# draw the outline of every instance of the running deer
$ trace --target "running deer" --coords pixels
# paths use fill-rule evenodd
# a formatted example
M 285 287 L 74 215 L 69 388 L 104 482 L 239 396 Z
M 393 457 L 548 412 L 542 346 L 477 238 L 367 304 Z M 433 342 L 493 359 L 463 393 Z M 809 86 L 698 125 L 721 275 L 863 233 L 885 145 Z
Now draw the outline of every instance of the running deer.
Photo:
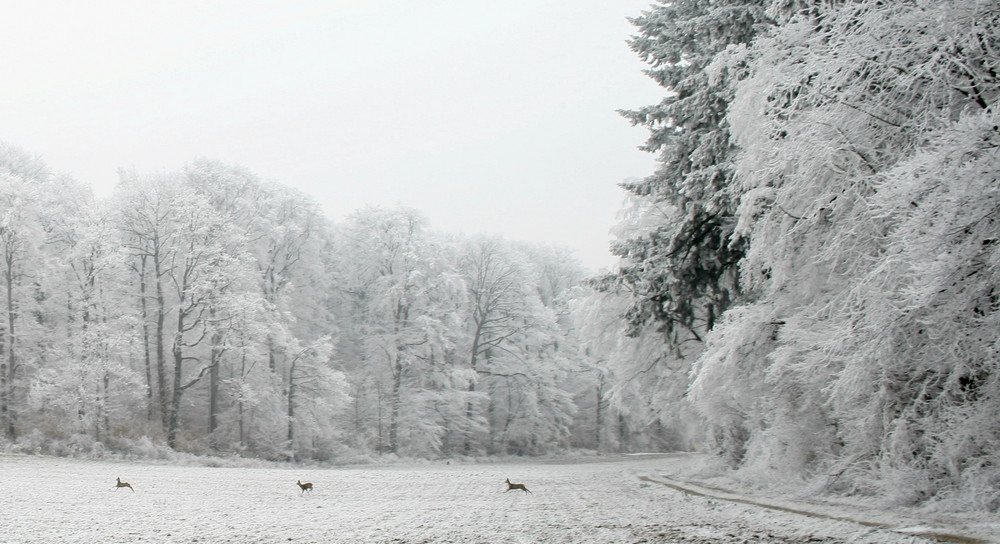
M 518 489 L 523 491 L 526 493 L 531 493 L 524 484 L 518 483 L 511 483 L 508 477 L 505 481 L 509 488 L 504 493 L 514 490 Z
M 117 482 L 115 486 L 116 492 L 118 488 L 128 487 L 134 494 L 134 490 L 130 484 L 131 483 L 121 481 L 120 477 L 116 477 Z
M 308 490 L 311 494 L 313 489 L 313 484 L 311 483 L 303 483 L 299 480 L 297 480 L 297 484 L 300 488 L 301 490 L 300 494 L 304 494 Z

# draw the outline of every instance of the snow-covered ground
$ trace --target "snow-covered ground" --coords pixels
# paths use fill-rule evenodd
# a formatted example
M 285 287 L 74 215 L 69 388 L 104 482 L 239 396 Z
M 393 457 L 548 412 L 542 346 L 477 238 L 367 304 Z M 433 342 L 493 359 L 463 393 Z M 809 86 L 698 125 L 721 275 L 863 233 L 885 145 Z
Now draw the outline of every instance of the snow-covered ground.
M 691 456 L 647 456 L 567 462 L 492 464 L 439 464 L 348 468 L 218 468 L 72 460 L 0 454 L 0 543 L 33 543 L 365 543 L 672 543 L 802 542 L 909 543 L 941 541 L 918 533 L 947 533 L 953 542 L 1000 541 L 998 520 L 980 517 L 935 519 L 912 512 L 890 512 L 812 501 L 792 501 L 733 493 L 723 489 L 698 487 L 677 477 L 692 460 Z M 505 491 L 507 478 L 525 483 L 532 493 Z M 299 479 L 315 483 L 314 493 L 301 494 L 295 482 Z M 135 491 L 114 488 L 116 476 L 133 484 Z

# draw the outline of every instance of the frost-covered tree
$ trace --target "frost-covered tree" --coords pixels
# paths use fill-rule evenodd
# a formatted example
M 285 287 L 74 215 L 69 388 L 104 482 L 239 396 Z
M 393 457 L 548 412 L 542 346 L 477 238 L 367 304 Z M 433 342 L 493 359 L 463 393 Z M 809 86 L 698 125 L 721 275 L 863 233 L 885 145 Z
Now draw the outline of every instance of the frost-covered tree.
M 59 427 L 66 434 L 78 433 L 89 434 L 96 441 L 103 441 L 113 428 L 142 427 L 144 418 L 134 416 L 145 412 L 146 387 L 142 380 L 143 365 L 132 365 L 133 345 L 138 344 L 135 312 L 131 311 L 131 296 L 119 287 L 128 283 L 127 253 L 122 246 L 109 207 L 96 201 L 88 188 L 70 179 L 60 178 L 53 181 L 45 197 L 42 221 L 46 234 L 46 245 L 58 258 L 48 258 L 49 280 L 44 286 L 45 299 L 51 301 L 44 310 L 48 327 L 50 354 L 32 385 L 33 402 L 51 412 L 59 406 L 63 411 Z
M 271 455 L 292 458 L 327 456 L 334 446 L 332 439 L 337 422 L 333 411 L 341 408 L 346 392 L 343 377 L 331 367 L 329 340 L 339 334 L 329 307 L 332 287 L 327 267 L 337 258 L 326 254 L 330 249 L 330 229 L 315 200 L 286 186 L 262 181 L 245 168 L 200 158 L 185 167 L 185 179 L 233 229 L 232 236 L 245 254 L 244 282 L 224 300 L 239 301 L 211 310 L 219 315 L 211 321 L 226 325 L 215 329 L 210 341 L 221 364 L 213 365 L 208 377 L 210 433 L 219 428 L 226 401 L 236 411 L 240 447 L 266 443 Z M 257 364 L 261 346 L 266 350 L 266 364 Z M 308 424 L 301 424 L 306 413 L 312 414 Z M 308 412 L 298 409 L 301 405 L 316 408 Z M 231 378 L 225 379 L 227 368 Z
M 42 160 L 12 146 L 0 143 L 0 297 L 3 316 L 0 320 L 0 424 L 3 436 L 11 440 L 18 435 L 18 414 L 25 398 L 24 378 L 29 369 L 39 359 L 38 344 L 32 345 L 30 330 L 39 328 L 31 317 L 36 311 L 40 286 L 46 270 L 44 260 L 44 233 L 41 204 L 53 175 Z
M 684 396 L 688 383 L 683 374 L 688 364 L 683 360 L 670 359 L 670 350 L 665 347 L 662 336 L 654 329 L 646 328 L 638 336 L 626 334 L 629 326 L 622 318 L 631 301 L 625 294 L 595 290 L 581 285 L 570 302 L 576 358 L 579 362 L 577 382 L 582 387 L 578 392 L 579 417 L 587 426 L 588 432 L 583 441 L 602 451 L 646 451 L 687 449 L 697 442 L 700 420 L 688 404 L 678 401 Z
M 179 241 L 173 209 L 177 184 L 175 180 L 144 178 L 132 171 L 120 171 L 121 179 L 114 195 L 113 207 L 119 211 L 115 219 L 122 237 L 122 243 L 132 258 L 131 269 L 134 275 L 136 305 L 139 309 L 142 332 L 142 356 L 145 362 L 150 415 L 157 414 L 163 430 L 169 426 L 169 388 L 166 337 L 169 303 L 167 297 L 168 274 L 174 260 L 175 248 Z
M 274 308 L 279 320 L 286 314 L 298 318 L 285 324 L 301 336 L 315 338 L 331 332 L 322 330 L 326 324 L 315 323 L 326 319 L 322 316 L 324 285 L 317 284 L 323 277 L 323 255 L 328 236 L 328 223 L 315 200 L 287 186 L 262 181 L 244 168 L 206 159 L 200 159 L 185 166 L 186 177 L 199 193 L 206 195 L 213 207 L 238 229 L 248 251 L 253 255 L 259 279 L 260 291 L 265 301 Z M 272 370 L 277 370 L 280 349 L 272 338 L 268 364 Z
M 201 346 L 219 330 L 213 322 L 221 318 L 216 312 L 221 303 L 216 299 L 234 295 L 230 289 L 233 283 L 239 281 L 245 260 L 238 243 L 233 239 L 226 220 L 213 209 L 207 201 L 194 192 L 182 191 L 173 206 L 178 230 L 177 245 L 167 274 L 174 302 L 171 350 L 173 361 L 172 389 L 167 430 L 167 441 L 170 446 L 175 446 L 180 422 L 181 398 L 185 391 L 198 383 L 205 375 L 219 364 L 215 350 L 219 348 L 219 340 L 215 340 L 212 353 L 208 357 L 194 355 L 190 351 Z M 199 369 L 192 375 L 183 371 L 190 361 Z
M 157 402 L 168 444 L 175 447 L 181 426 L 181 400 L 185 392 L 199 383 L 207 374 L 217 387 L 222 355 L 235 313 L 250 311 L 240 300 L 246 300 L 245 289 L 253 287 L 250 261 L 242 231 L 201 192 L 180 175 L 168 175 L 144 177 L 128 174 L 123 179 L 118 196 L 125 204 L 119 218 L 125 241 L 134 257 L 144 324 L 151 312 L 155 320 L 153 331 L 145 329 L 144 337 L 151 334 L 155 352 Z M 217 416 L 218 408 L 212 406 L 217 390 L 209 387 L 209 428 L 213 431 L 212 419 Z M 154 311 L 147 312 L 146 299 L 153 300 Z M 148 294 L 147 281 L 154 284 L 153 292 Z M 261 296 L 250 294 L 251 302 Z M 242 317 L 234 322 L 244 323 L 247 318 Z
M 429 374 L 441 368 L 441 358 L 451 351 L 454 311 L 461 292 L 461 282 L 425 230 L 425 218 L 408 208 L 368 208 L 354 212 L 339 233 L 343 251 L 352 257 L 341 261 L 338 284 L 347 299 L 353 322 L 345 327 L 357 348 L 344 353 L 352 360 L 348 365 L 356 370 L 356 385 L 364 384 L 365 390 L 358 393 L 374 403 L 375 449 L 380 453 L 401 453 L 414 446 L 414 440 L 426 441 L 418 449 L 423 452 L 438 450 L 444 429 L 436 422 L 427 426 L 430 416 L 427 411 L 436 407 L 426 394 L 426 380 L 433 380 Z
M 985 332 L 996 325 L 996 244 L 997 109 L 1000 85 L 997 49 L 1000 12 L 996 5 L 968 0 L 934 3 L 862 1 L 808 4 L 807 9 L 789 10 L 786 2 L 774 2 L 771 13 L 782 22 L 748 48 L 730 51 L 716 60 L 716 67 L 744 66 L 748 75 L 738 83 L 728 117 L 740 154 L 736 167 L 741 197 L 734 234 L 749 248 L 741 265 L 741 281 L 748 302 L 729 311 L 709 337 L 707 350 L 698 362 L 691 398 L 716 425 L 718 446 L 745 470 L 774 475 L 773 466 L 792 478 L 821 474 L 831 488 L 892 493 L 899 501 L 912 502 L 932 497 L 974 500 L 977 507 L 996 508 L 996 426 L 973 415 L 996 412 L 996 340 Z
M 343 373 L 331 366 L 331 354 L 334 345 L 330 337 L 322 337 L 306 346 L 298 345 L 294 340 L 289 346 L 286 402 L 288 457 L 292 462 L 301 458 L 301 451 L 306 450 L 311 458 L 322 458 L 332 450 L 332 443 L 341 435 L 334 424 L 335 416 L 348 401 L 346 378 Z M 325 448 L 319 445 L 325 442 Z
M 737 197 L 732 188 L 734 152 L 726 114 L 739 70 L 719 70 L 712 77 L 706 69 L 718 54 L 729 47 L 750 43 L 763 19 L 763 1 L 731 0 L 719 2 L 684 0 L 675 2 L 662 1 L 632 21 L 639 33 L 630 40 L 631 48 L 651 67 L 645 72 L 666 90 L 666 97 L 658 104 L 621 113 L 634 124 L 647 127 L 651 134 L 642 149 L 659 155 L 658 172 L 644 179 L 621 183 L 631 196 L 630 213 L 644 228 L 624 233 L 612 247 L 612 252 L 622 258 L 618 271 L 603 278 L 602 285 L 621 284 L 631 291 L 633 301 L 627 313 L 631 334 L 637 334 L 648 325 L 659 329 L 675 345 L 692 336 L 699 339 L 737 294 L 736 267 L 744 248 L 732 235 Z
M 556 299 L 563 294 L 565 281 L 552 260 L 544 258 L 545 252 L 535 247 L 533 255 L 516 245 L 494 237 L 475 237 L 464 242 L 457 266 L 465 278 L 467 297 L 463 319 L 467 327 L 467 334 L 462 344 L 469 376 L 466 420 L 471 429 L 481 427 L 486 434 L 471 432 L 464 437 L 464 453 L 486 452 L 523 453 L 538 451 L 538 443 L 560 444 L 566 441 L 570 419 L 575 410 L 562 381 L 568 374 L 569 364 L 560 348 L 563 335 L 558 326 Z M 551 307 L 543 303 L 543 295 L 552 303 Z
M 14 447 L 56 453 L 100 455 L 106 447 L 147 454 L 160 446 L 201 453 L 228 452 L 286 460 L 327 459 L 349 452 L 431 457 L 470 453 L 538 454 L 567 448 L 583 426 L 576 400 L 587 371 L 579 360 L 570 309 L 582 271 L 566 250 L 487 238 L 469 238 L 430 232 L 420 214 L 408 209 L 363 209 L 332 230 L 314 201 L 281 185 L 262 182 L 244 168 L 199 159 L 178 172 L 149 175 L 124 170 L 113 198 L 102 203 L 74 180 L 54 175 L 36 158 L 13 152 L 5 155 L 0 183 L 0 239 L 7 249 L 3 338 L 3 422 Z M 606 436 L 625 428 L 625 412 L 605 422 Z
M 469 300 L 468 307 L 469 344 L 467 350 L 468 366 L 470 370 L 466 411 L 466 420 L 469 427 L 464 437 L 465 454 L 472 454 L 475 435 L 480 434 L 478 441 L 482 442 L 484 435 L 474 432 L 476 427 L 490 436 L 484 408 L 489 404 L 489 396 L 476 395 L 481 378 L 495 374 L 491 359 L 495 359 L 500 353 L 512 350 L 530 322 L 526 320 L 529 286 L 525 264 L 518 261 L 508 247 L 497 238 L 479 238 L 468 242 L 459 262 L 459 267 L 465 277 Z
M 591 281 L 594 286 L 606 292 L 627 295 L 628 305 L 622 312 L 628 326 L 624 333 L 637 340 L 618 353 L 632 353 L 606 362 L 620 380 L 609 386 L 609 396 L 647 424 L 665 416 L 669 428 L 686 418 L 684 397 L 692 361 L 700 351 L 705 333 L 713 328 L 720 314 L 739 296 L 738 264 L 746 248 L 744 240 L 734 237 L 735 213 L 741 191 L 734 181 L 736 151 L 726 114 L 736 85 L 746 68 L 738 63 L 718 64 L 717 55 L 751 43 L 763 25 L 771 24 L 764 12 L 765 0 L 687 1 L 661 1 L 632 21 L 638 32 L 629 42 L 633 50 L 651 67 L 645 72 L 666 91 L 661 103 L 621 113 L 634 124 L 648 128 L 650 133 L 643 150 L 659 155 L 656 173 L 640 180 L 627 180 L 620 185 L 628 192 L 622 220 L 616 229 L 611 252 L 621 258 L 616 271 Z

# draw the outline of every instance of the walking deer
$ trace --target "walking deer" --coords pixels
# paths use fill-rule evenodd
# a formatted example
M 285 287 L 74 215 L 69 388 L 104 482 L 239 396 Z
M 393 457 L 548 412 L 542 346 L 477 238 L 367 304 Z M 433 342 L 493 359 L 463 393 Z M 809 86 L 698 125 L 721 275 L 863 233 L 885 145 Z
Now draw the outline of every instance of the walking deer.
M 524 484 L 520 483 L 511 483 L 508 477 L 505 481 L 509 488 L 504 493 L 514 490 L 521 490 L 527 493 L 531 493 Z
M 299 480 L 297 480 L 296 484 L 300 487 L 301 491 L 300 494 L 304 494 L 308 490 L 311 495 L 313 488 L 313 484 L 311 483 L 303 483 Z
M 116 491 L 120 488 L 126 487 L 129 488 L 134 494 L 134 490 L 130 484 L 131 483 L 121 481 L 120 477 L 116 477 L 117 482 L 115 486 Z

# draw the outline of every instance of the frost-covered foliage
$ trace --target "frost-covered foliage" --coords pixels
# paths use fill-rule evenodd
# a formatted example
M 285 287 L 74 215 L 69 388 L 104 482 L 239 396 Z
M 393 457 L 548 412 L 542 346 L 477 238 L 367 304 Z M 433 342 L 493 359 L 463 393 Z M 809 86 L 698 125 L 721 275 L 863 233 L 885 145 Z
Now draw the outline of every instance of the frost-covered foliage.
M 643 327 L 651 325 L 659 329 L 676 345 L 692 335 L 699 339 L 737 294 L 736 265 L 742 254 L 743 245 L 731 238 L 735 205 L 731 187 L 733 176 L 733 151 L 725 112 L 732 95 L 731 81 L 738 76 L 740 68 L 706 70 L 717 54 L 728 48 L 751 41 L 763 16 L 762 0 L 729 0 L 721 2 L 684 1 L 663 2 L 631 21 L 640 33 L 630 41 L 631 48 L 651 67 L 646 73 L 669 92 L 661 103 L 621 113 L 634 124 L 648 127 L 651 133 L 643 149 L 659 154 L 661 164 L 655 175 L 621 184 L 632 196 L 631 221 L 645 226 L 622 233 L 611 251 L 622 258 L 619 270 L 602 279 L 602 287 L 621 286 L 635 293 L 626 314 L 631 334 L 638 335 Z
M 161 458 L 165 452 L 245 456 L 287 461 L 365 458 L 374 455 L 418 457 L 495 454 L 545 454 L 573 447 L 594 448 L 596 420 L 580 415 L 596 376 L 582 370 L 570 316 L 571 301 L 584 273 L 565 250 L 495 239 L 445 235 L 428 230 L 425 218 L 406 208 L 360 210 L 341 225 L 331 225 L 313 200 L 280 184 L 263 182 L 243 168 L 200 158 L 179 171 L 151 175 L 124 170 L 114 196 L 98 202 L 85 186 L 52 173 L 40 159 L 6 145 L 0 151 L 0 445 L 6 450 L 97 457 L 148 455 Z M 619 432 L 615 445 L 634 442 Z M 632 425 L 627 414 L 612 426 Z
M 705 351 L 695 367 L 691 397 L 704 416 L 714 423 L 717 447 L 748 474 L 816 479 L 832 489 L 882 493 L 906 504 L 935 497 L 960 507 L 1000 508 L 1000 351 L 997 344 L 1000 218 L 1000 6 L 974 0 L 884 2 L 863 0 L 832 3 L 774 2 L 769 12 L 777 23 L 747 47 L 731 48 L 714 60 L 717 66 L 746 66 L 745 76 L 736 82 L 728 118 L 740 154 L 734 165 L 740 199 L 734 241 L 747 245 L 739 276 L 746 300 L 730 310 L 707 338 Z
M 594 286 L 626 304 L 620 311 L 626 322 L 624 333 L 633 340 L 620 342 L 604 357 L 605 375 L 614 381 L 607 391 L 616 408 L 636 415 L 646 424 L 665 424 L 675 436 L 668 440 L 676 446 L 688 444 L 686 429 L 698 422 L 684 396 L 690 382 L 691 365 L 702 348 L 704 335 L 716 325 L 719 316 L 739 297 L 738 264 L 746 248 L 745 239 L 734 236 L 736 205 L 739 195 L 734 184 L 735 150 L 726 113 L 734 92 L 734 85 L 745 73 L 745 63 L 718 63 L 719 54 L 748 45 L 766 21 L 764 0 L 729 0 L 718 2 L 686 0 L 660 2 L 631 21 L 639 31 L 628 43 L 650 67 L 646 73 L 665 89 L 665 98 L 657 104 L 621 113 L 635 125 L 645 126 L 651 131 L 643 150 L 658 154 L 660 164 L 656 172 L 645 179 L 622 182 L 628 198 L 611 252 L 621 257 L 618 270 L 592 281 Z
M 629 325 L 620 318 L 630 303 L 629 298 L 619 293 L 602 292 L 581 288 L 572 301 L 574 327 L 577 332 L 579 356 L 591 388 L 588 392 L 594 403 L 577 402 L 593 411 L 596 449 L 607 451 L 622 449 L 629 451 L 688 450 L 697 448 L 699 419 L 689 404 L 682 400 L 689 383 L 687 375 L 689 365 L 683 356 L 685 352 L 664 344 L 662 334 L 651 328 L 643 329 L 639 335 L 627 334 Z

